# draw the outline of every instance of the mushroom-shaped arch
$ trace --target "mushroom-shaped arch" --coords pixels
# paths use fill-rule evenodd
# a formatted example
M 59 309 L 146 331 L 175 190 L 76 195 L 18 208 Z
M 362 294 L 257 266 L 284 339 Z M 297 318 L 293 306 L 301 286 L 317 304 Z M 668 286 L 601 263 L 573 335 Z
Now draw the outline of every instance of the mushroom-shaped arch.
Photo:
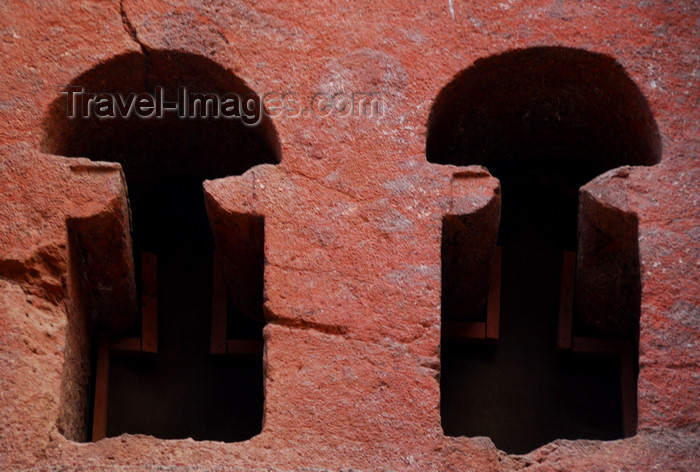
M 441 410 L 445 434 L 489 435 L 497 445 L 511 452 L 525 452 L 556 438 L 588 438 L 609 439 L 621 437 L 618 366 L 601 365 L 578 378 L 576 370 L 556 357 L 551 332 L 556 323 L 561 267 L 561 249 L 578 249 L 574 325 L 585 332 L 634 338 L 640 317 L 640 281 L 636 218 L 612 210 L 603 215 L 590 201 L 578 216 L 579 188 L 603 172 L 625 165 L 653 165 L 661 160 L 661 140 L 654 117 L 643 94 L 614 59 L 606 55 L 564 47 L 538 47 L 511 51 L 478 60 L 454 77 L 438 94 L 428 118 L 426 152 L 429 163 L 484 166 L 502 182 L 502 207 L 499 236 L 503 247 L 503 278 L 499 350 L 478 352 L 486 357 L 469 358 L 462 346 L 442 345 Z M 461 232 L 443 232 L 443 320 L 464 317 L 464 294 L 474 294 L 480 280 L 487 280 L 488 270 L 475 253 L 490 250 L 465 239 L 463 234 L 479 234 L 481 222 L 474 220 Z M 536 359 L 527 369 L 527 383 L 536 385 L 513 401 L 512 392 L 523 384 L 522 359 Z M 580 384 L 575 403 L 553 393 L 569 389 Z M 598 398 L 592 410 L 582 398 Z M 478 298 L 485 299 L 486 291 L 482 289 Z M 604 218 L 604 225 L 592 220 Z M 455 306 L 460 312 L 446 311 Z
M 164 241 L 188 233 L 197 233 L 211 245 L 203 202 L 202 181 L 241 174 L 257 164 L 274 164 L 280 161 L 280 147 L 276 131 L 258 96 L 236 75 L 210 59 L 193 53 L 164 50 L 148 50 L 147 54 L 129 53 L 113 57 L 75 78 L 63 91 L 85 91 L 83 96 L 62 94 L 51 103 L 44 123 L 43 152 L 69 157 L 86 157 L 96 161 L 112 161 L 121 164 L 126 178 L 133 224 L 132 231 L 135 255 L 141 250 L 153 250 Z M 132 111 L 126 114 L 115 109 L 116 117 L 97 117 L 93 107 L 89 117 L 81 116 L 87 108 L 88 93 L 105 95 L 121 101 L 123 107 L 131 98 L 149 94 L 157 100 L 162 96 L 164 100 L 161 116 L 144 117 Z M 193 117 L 195 98 L 201 98 L 216 96 L 222 102 L 225 97 L 237 97 L 241 99 L 237 117 Z M 118 320 L 108 319 L 109 315 L 101 312 L 102 319 L 114 327 L 129 324 Z M 179 208 L 175 219 L 164 208 Z M 254 277 L 256 286 L 261 286 L 263 277 L 260 273 Z M 189 115 L 183 118 L 183 103 L 188 106 Z M 262 300 L 262 289 L 258 289 L 254 298 Z M 201 101 L 198 110 L 206 110 L 207 102 Z M 256 253 L 250 257 L 257 262 L 263 256 Z M 178 217 L 189 213 L 189 220 Z M 110 302 L 96 304 L 109 306 Z
M 550 162 L 557 165 L 588 171 L 586 175 L 592 177 L 614 167 L 625 165 L 649 165 L 657 163 L 661 156 L 661 143 L 655 120 L 644 96 L 618 63 L 609 56 L 578 49 L 559 47 L 536 47 L 510 51 L 478 60 L 470 67 L 457 74 L 449 84 L 441 90 L 433 105 L 428 122 L 427 159 L 431 162 L 446 164 L 480 164 L 498 171 L 513 166 L 543 165 L 546 159 L 567 158 L 567 163 Z
M 128 118 L 68 117 L 68 96 L 60 96 L 51 104 L 44 125 L 45 134 L 42 146 L 43 152 L 70 157 L 87 157 L 94 160 L 119 162 L 124 169 L 135 219 L 135 237 L 148 246 L 148 231 L 151 226 L 147 208 L 141 203 L 152 200 L 153 195 L 170 198 L 190 183 L 199 193 L 202 180 L 241 174 L 255 165 L 280 162 L 280 148 L 276 132 L 257 95 L 238 77 L 210 59 L 194 54 L 175 51 L 149 50 L 148 55 L 129 53 L 112 58 L 72 80 L 70 85 L 92 93 L 104 93 L 127 100 L 130 95 L 146 93 L 159 97 L 155 87 L 162 87 L 166 104 L 178 103 L 178 94 L 185 90 L 191 95 L 187 101 L 192 105 L 193 94 L 214 94 L 219 97 L 235 95 L 254 107 L 247 111 L 252 120 L 233 118 L 182 118 L 177 115 L 183 109 L 162 111 L 162 117 L 142 118 L 133 113 Z
M 119 100 L 123 108 L 113 117 L 96 116 L 97 107 L 91 107 L 89 118 L 70 104 L 86 105 L 89 95 L 71 102 L 65 94 L 51 102 L 44 123 L 43 152 L 56 155 L 119 163 L 123 169 L 128 190 L 128 207 L 125 199 L 119 202 L 120 208 L 88 219 L 68 219 L 69 270 L 76 313 L 71 313 L 67 346 L 81 346 L 67 352 L 60 428 L 70 439 L 87 439 L 90 341 L 93 332 L 104 327 L 116 335 L 133 336 L 138 314 L 136 298 L 138 275 L 134 269 L 142 251 L 158 252 L 159 291 L 165 285 L 165 292 L 159 294 L 159 306 L 167 310 L 167 316 L 161 317 L 159 345 L 166 352 L 208 352 L 208 315 L 205 301 L 212 296 L 206 293 L 211 271 L 213 240 L 207 218 L 201 181 L 241 174 L 255 165 L 279 163 L 280 147 L 275 130 L 258 97 L 240 78 L 208 58 L 185 52 L 148 49 L 144 54 L 128 53 L 111 58 L 70 81 L 69 89 Z M 195 437 L 224 440 L 246 439 L 259 432 L 262 412 L 261 379 L 236 391 L 231 373 L 220 375 L 226 364 L 206 364 L 199 371 L 220 395 L 244 399 L 212 404 L 208 423 L 205 414 L 190 419 L 194 430 L 166 429 L 162 437 Z M 252 271 L 238 276 L 246 282 L 244 291 L 234 284 L 246 306 L 245 315 L 262 320 L 263 274 L 262 223 L 257 219 L 241 240 L 243 265 Z M 127 112 L 129 100 L 149 94 L 159 101 L 162 89 L 162 117 Z M 239 97 L 237 116 L 215 118 L 205 101 L 212 96 L 221 99 Z M 129 400 L 128 394 L 139 392 L 127 382 L 112 386 L 115 409 L 121 412 L 144 402 Z M 145 414 L 115 414 L 111 417 L 123 422 L 109 426 L 118 434 L 126 418 L 150 417 Z M 209 111 L 208 117 L 184 113 L 183 102 L 193 112 L 195 99 L 202 100 L 200 110 Z M 162 424 L 152 423 L 147 432 L 158 435 Z M 181 333 L 186 342 L 182 348 L 180 334 L 164 336 L 163 331 Z M 239 427 L 230 426 L 230 418 L 240 416 Z M 249 376 L 253 380 L 262 376 L 261 367 Z M 183 382 L 194 388 L 198 382 Z M 133 224 L 129 229 L 129 210 Z M 173 297 L 178 291 L 187 295 Z M 162 401 L 161 409 L 170 407 Z
M 158 174 L 166 178 L 195 173 L 208 178 L 240 174 L 252 166 L 263 163 L 276 163 L 280 161 L 280 147 L 275 129 L 259 99 L 245 113 L 252 118 L 244 120 L 234 118 L 202 119 L 178 119 L 177 110 L 164 110 L 162 118 L 141 119 L 133 114 L 126 119 L 101 119 L 93 116 L 88 119 L 67 117 L 67 96 L 60 96 L 51 103 L 44 124 L 44 138 L 41 145 L 44 152 L 70 157 L 85 157 L 120 162 L 124 167 L 127 178 L 137 183 Z M 179 91 L 184 88 L 190 93 L 211 93 L 221 97 L 230 93 L 248 99 L 258 97 L 239 77 L 212 60 L 193 53 L 165 50 L 149 50 L 148 55 L 129 53 L 113 57 L 72 80 L 70 87 L 83 87 L 85 92 L 119 95 L 125 100 L 129 95 L 144 93 L 153 94 L 157 87 L 162 87 L 165 99 L 170 104 L 176 103 Z M 155 159 L 172 154 L 164 163 Z
M 487 167 L 493 175 L 501 179 L 504 189 L 504 222 L 507 226 L 508 194 L 514 194 L 509 187 L 527 184 L 529 190 L 548 192 L 547 198 L 560 201 L 561 209 L 566 211 L 569 230 L 564 238 L 570 244 L 575 235 L 576 204 L 578 188 L 596 176 L 610 169 L 624 165 L 653 165 L 661 160 L 661 142 L 658 129 L 649 105 L 637 86 L 614 59 L 606 55 L 565 47 L 536 47 L 510 51 L 478 60 L 471 66 L 456 75 L 450 83 L 441 90 L 432 107 L 428 122 L 426 153 L 429 162 L 462 165 L 478 164 Z

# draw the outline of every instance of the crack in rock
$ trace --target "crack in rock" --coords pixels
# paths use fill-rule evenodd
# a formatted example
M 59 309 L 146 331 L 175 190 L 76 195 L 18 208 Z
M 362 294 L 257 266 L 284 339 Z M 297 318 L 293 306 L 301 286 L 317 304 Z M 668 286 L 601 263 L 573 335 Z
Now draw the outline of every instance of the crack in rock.
M 147 91 L 152 87 L 149 87 L 148 79 L 150 70 L 150 54 L 147 47 L 138 37 L 138 33 L 128 17 L 125 9 L 124 2 L 126 0 L 120 0 L 119 8 L 123 27 L 126 32 L 136 44 L 140 47 L 142 55 L 144 56 L 144 82 L 145 90 Z

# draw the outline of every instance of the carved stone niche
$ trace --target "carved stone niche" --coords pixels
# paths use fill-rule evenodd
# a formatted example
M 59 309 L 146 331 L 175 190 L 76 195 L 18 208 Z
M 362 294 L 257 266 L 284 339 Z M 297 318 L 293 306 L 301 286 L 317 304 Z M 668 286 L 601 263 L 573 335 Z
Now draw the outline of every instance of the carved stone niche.
M 165 112 L 162 118 L 145 118 L 135 115 L 110 120 L 96 116 L 68 118 L 66 96 L 54 100 L 44 121 L 43 152 L 75 159 L 74 172 L 115 174 L 122 179 L 118 195 L 100 213 L 68 219 L 69 269 L 71 306 L 66 367 L 64 372 L 61 429 L 69 439 L 80 440 L 127 433 L 145 433 L 166 439 L 187 437 L 233 441 L 246 439 L 261 431 L 263 390 L 261 353 L 251 360 L 215 359 L 210 354 L 214 240 L 203 198 L 202 181 L 240 174 L 258 164 L 278 164 L 280 149 L 274 128 L 258 99 L 254 113 L 261 120 L 258 126 L 248 126 L 240 119 L 216 119 L 180 118 L 175 110 Z M 123 98 L 144 92 L 159 98 L 156 87 L 162 87 L 164 102 L 175 103 L 181 92 L 256 97 L 242 80 L 211 60 L 195 54 L 163 50 L 149 50 L 148 54 L 130 53 L 111 58 L 72 80 L 70 86 Z M 220 251 L 228 303 L 235 315 L 250 319 L 256 330 L 262 330 L 263 220 L 250 215 L 226 223 L 235 227 L 221 229 L 224 243 Z M 249 387 L 238 387 L 235 378 L 249 378 Z M 197 400 L 213 393 L 226 398 Z M 182 404 L 199 405 L 198 409 L 182 410 Z M 186 99 L 192 107 L 192 94 Z
M 557 438 L 613 439 L 634 434 L 636 427 L 635 376 L 641 293 L 636 215 L 602 205 L 579 188 L 600 174 L 624 165 L 652 165 L 660 162 L 661 146 L 658 128 L 644 96 L 613 57 L 559 46 L 521 49 L 481 59 L 455 76 L 436 98 L 429 119 L 426 155 L 430 162 L 460 165 L 482 165 L 501 181 L 501 207 L 498 261 L 489 275 L 493 253 L 480 234 L 490 220 L 487 215 L 458 223 L 450 219 L 443 229 L 442 357 L 441 400 L 443 427 L 447 435 L 489 435 L 500 449 L 521 454 Z M 462 328 L 465 320 L 499 327 L 496 336 L 482 336 L 480 330 Z M 491 306 L 500 301 L 500 307 L 484 310 L 487 298 Z M 582 360 L 581 354 L 608 357 Z

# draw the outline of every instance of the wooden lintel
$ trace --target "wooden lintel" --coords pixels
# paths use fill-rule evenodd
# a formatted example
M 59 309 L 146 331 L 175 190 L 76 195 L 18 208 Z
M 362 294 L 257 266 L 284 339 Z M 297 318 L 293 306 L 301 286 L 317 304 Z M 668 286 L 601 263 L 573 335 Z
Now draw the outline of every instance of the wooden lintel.
M 623 437 L 631 437 L 636 435 L 638 417 L 636 397 L 635 360 L 635 349 L 633 343 L 628 340 L 619 345 L 620 351 L 620 361 L 621 399 L 623 430 Z
M 445 321 L 442 326 L 442 336 L 447 339 L 452 340 L 466 340 L 475 339 L 482 340 L 486 338 L 486 323 L 482 322 L 464 321 Z
M 633 342 L 629 339 L 619 338 L 604 338 L 574 337 L 572 341 L 572 352 L 593 355 L 617 356 L 620 363 L 620 383 L 623 437 L 631 437 L 636 434 L 638 417 L 636 395 L 635 362 L 635 350 Z
M 229 339 L 228 338 L 226 345 L 227 353 L 230 355 L 248 357 L 256 357 L 262 355 L 264 344 L 262 340 Z
M 572 337 L 572 351 L 576 353 L 601 354 L 606 355 L 620 354 L 622 347 L 626 344 L 627 340 L 618 338 L 604 338 L 582 337 Z
M 487 304 L 487 317 L 485 335 L 486 339 L 497 340 L 499 337 L 500 323 L 500 308 L 501 286 L 502 247 L 497 245 L 495 253 L 493 265 L 492 269 Z
M 215 252 L 213 258 L 212 281 L 212 303 L 211 326 L 211 343 L 210 350 L 211 354 L 225 354 L 227 351 L 227 296 L 225 288 L 225 284 L 219 254 Z
M 109 361 L 110 341 L 109 336 L 105 331 L 99 334 L 98 342 L 95 377 L 95 389 L 93 410 L 92 441 L 97 441 L 106 437 L 107 415 L 108 384 L 109 376 Z
M 122 354 L 137 354 L 141 353 L 141 339 L 137 337 L 112 337 L 109 344 L 110 353 L 119 355 Z
M 558 332 L 557 347 L 560 349 L 572 349 L 572 326 L 574 298 L 575 269 L 576 263 L 576 252 L 566 251 L 563 254 L 561 279 L 560 302 L 559 313 Z
M 157 287 L 157 257 L 155 253 L 143 252 L 142 255 L 142 325 L 141 348 L 143 352 L 150 353 L 157 353 L 158 349 L 158 310 Z

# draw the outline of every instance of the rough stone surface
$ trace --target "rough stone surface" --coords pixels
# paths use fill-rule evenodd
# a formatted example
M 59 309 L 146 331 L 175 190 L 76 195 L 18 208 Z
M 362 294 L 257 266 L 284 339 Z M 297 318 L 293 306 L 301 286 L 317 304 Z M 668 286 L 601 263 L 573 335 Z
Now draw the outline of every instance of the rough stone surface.
M 700 404 L 697 400 L 700 375 L 698 358 L 700 334 L 697 303 L 700 293 L 697 267 L 699 262 L 697 221 L 700 214 L 697 192 L 700 170 L 695 162 L 682 159 L 669 159 L 651 169 L 635 168 L 622 168 L 610 171 L 582 188 L 581 232 L 588 231 L 585 221 L 587 201 L 594 202 L 598 210 L 592 218 L 599 234 L 604 234 L 608 217 L 605 209 L 615 209 L 618 215 L 631 214 L 637 219 L 635 233 L 641 279 L 641 317 L 639 321 L 640 370 L 638 384 L 639 428 L 643 430 L 667 427 L 682 428 L 697 433 L 700 422 Z M 612 269 L 607 271 L 600 289 L 627 292 L 626 282 Z M 610 249 L 603 246 L 597 251 L 584 250 L 580 254 L 579 275 L 593 269 L 585 259 L 589 255 L 605 258 Z M 625 238 L 602 236 L 611 245 L 621 245 L 622 259 L 628 259 Z M 624 267 L 627 262 L 609 264 Z M 597 299 L 606 301 L 607 293 Z M 594 260 L 600 269 L 601 260 Z M 672 270 L 675 276 L 667 277 Z M 654 192 L 646 190 L 653 186 Z
M 174 1 L 69 2 L 8 0 L 0 5 L 3 68 L 0 90 L 0 470 L 96 470 L 119 466 L 126 470 L 364 470 L 545 471 L 696 470 L 700 447 L 700 282 L 699 184 L 700 120 L 700 61 L 697 46 L 699 8 L 695 1 L 582 3 L 573 1 L 487 2 L 378 2 Z M 639 403 L 639 435 L 622 441 L 556 441 L 521 457 L 498 451 L 488 438 L 444 437 L 439 419 L 440 247 L 443 216 L 474 214 L 497 200 L 498 181 L 476 169 L 426 163 L 426 126 L 432 102 L 452 77 L 478 59 L 513 49 L 546 44 L 583 48 L 615 57 L 647 98 L 661 134 L 664 158 L 656 167 L 612 170 L 585 186 L 582 193 L 592 204 L 636 216 L 641 289 Z M 274 118 L 282 163 L 255 167 L 243 175 L 208 181 L 205 186 L 209 214 L 220 244 L 227 215 L 241 213 L 265 217 L 265 419 L 262 434 L 242 443 L 160 439 L 128 434 L 94 443 L 75 442 L 80 437 L 89 331 L 70 252 L 69 221 L 106 217 L 124 231 L 124 177 L 113 164 L 95 165 L 43 153 L 44 123 L 60 86 L 121 54 L 143 54 L 144 68 L 154 50 L 176 50 L 201 55 L 231 71 L 256 93 L 295 91 L 306 106 L 316 92 L 381 92 L 382 118 L 305 115 Z M 114 286 L 128 307 L 131 287 L 128 274 Z M 109 240 L 114 254 L 128 253 L 128 241 Z M 114 277 L 129 270 L 128 258 L 114 266 Z

